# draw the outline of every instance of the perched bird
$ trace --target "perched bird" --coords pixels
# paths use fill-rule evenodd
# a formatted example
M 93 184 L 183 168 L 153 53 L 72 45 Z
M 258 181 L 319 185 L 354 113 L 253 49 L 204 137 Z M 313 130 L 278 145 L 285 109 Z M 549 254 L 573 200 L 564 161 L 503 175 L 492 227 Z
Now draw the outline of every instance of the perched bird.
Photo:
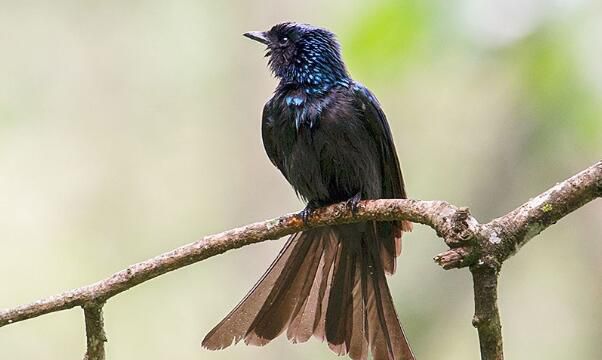
M 354 209 L 360 199 L 406 198 L 403 180 L 390 129 L 385 116 L 376 98 L 367 88 L 351 79 L 341 57 L 339 45 L 333 33 L 310 25 L 288 22 L 275 25 L 267 32 L 248 32 L 245 36 L 266 45 L 269 68 L 280 81 L 273 96 L 263 107 L 262 138 L 268 156 L 307 205 L 302 214 L 305 220 L 315 208 L 343 201 Z M 327 341 L 330 348 L 339 355 L 348 354 L 351 359 L 366 359 L 370 351 L 374 360 L 410 360 L 414 359 L 399 322 L 385 276 L 395 272 L 396 257 L 400 255 L 402 231 L 411 231 L 411 223 L 405 221 L 387 222 L 368 222 L 317 228 L 292 235 L 268 270 L 243 300 L 203 340 L 202 345 L 209 349 L 221 349 L 243 340 L 248 344 L 263 346 L 285 331 L 288 339 L 295 343 L 306 342 L 312 335 Z

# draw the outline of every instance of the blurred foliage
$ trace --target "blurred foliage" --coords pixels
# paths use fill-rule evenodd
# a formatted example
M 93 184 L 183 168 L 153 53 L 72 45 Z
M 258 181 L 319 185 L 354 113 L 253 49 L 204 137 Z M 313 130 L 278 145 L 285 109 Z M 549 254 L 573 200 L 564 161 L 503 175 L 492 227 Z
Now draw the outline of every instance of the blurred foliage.
M 597 93 L 593 93 L 582 77 L 588 75 L 582 73 L 576 58 L 575 49 L 571 47 L 571 26 L 562 26 L 558 28 L 549 26 L 538 30 L 509 51 L 511 57 L 515 57 L 518 75 L 523 81 L 524 98 L 535 115 L 537 128 L 534 132 L 538 134 L 537 139 L 540 146 L 546 144 L 553 146 L 566 137 L 573 137 L 575 142 L 580 142 L 589 149 L 593 149 L 599 142 L 602 131 L 602 97 Z
M 391 1 L 379 2 L 368 9 L 348 31 L 349 46 L 344 49 L 347 62 L 350 68 L 356 70 L 363 75 L 373 77 L 387 77 L 387 73 L 398 73 L 404 71 L 404 66 L 421 56 L 421 48 L 429 38 L 432 29 L 433 13 L 432 8 L 427 1 L 412 0 L 408 1 Z
M 2 244 L 0 308 L 12 306 L 98 280 L 123 267 L 214 232 L 299 209 L 303 206 L 263 153 L 259 128 L 261 107 L 276 85 L 267 72 L 261 48 L 239 36 L 244 31 L 267 28 L 276 22 L 294 20 L 328 27 L 338 34 L 351 75 L 377 93 L 390 121 L 411 198 L 447 200 L 470 208 L 482 222 L 500 215 L 601 158 L 602 150 L 602 8 L 595 0 L 537 1 L 430 0 L 318 1 L 213 2 L 208 0 L 167 2 L 61 1 L 0 2 L 0 237 Z M 547 230 L 507 263 L 502 273 L 500 299 L 508 359 L 601 359 L 602 351 L 598 339 L 602 337 L 602 203 L 591 203 Z M 298 346 L 281 339 L 263 348 L 236 346 L 217 353 L 198 349 L 201 337 L 235 305 L 272 261 L 283 241 L 274 241 L 228 253 L 149 282 L 111 300 L 105 308 L 109 359 L 246 359 L 254 356 L 266 359 L 336 359 L 325 345 L 313 340 Z M 478 359 L 478 342 L 472 326 L 472 296 L 470 276 L 464 271 L 445 272 L 433 265 L 431 257 L 446 248 L 431 231 L 419 226 L 406 238 L 397 273 L 389 280 L 403 326 L 418 356 L 424 359 Z M 81 310 L 71 310 L 0 329 L 0 359 L 58 359 L 82 357 L 85 345 Z

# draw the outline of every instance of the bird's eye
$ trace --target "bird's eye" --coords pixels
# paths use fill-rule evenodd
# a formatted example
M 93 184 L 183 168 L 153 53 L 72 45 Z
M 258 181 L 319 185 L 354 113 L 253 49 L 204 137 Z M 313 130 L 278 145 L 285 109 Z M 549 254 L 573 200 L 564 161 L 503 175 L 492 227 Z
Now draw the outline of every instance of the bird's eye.
M 289 40 L 288 37 L 283 37 L 281 40 L 281 44 L 286 44 L 288 41 Z

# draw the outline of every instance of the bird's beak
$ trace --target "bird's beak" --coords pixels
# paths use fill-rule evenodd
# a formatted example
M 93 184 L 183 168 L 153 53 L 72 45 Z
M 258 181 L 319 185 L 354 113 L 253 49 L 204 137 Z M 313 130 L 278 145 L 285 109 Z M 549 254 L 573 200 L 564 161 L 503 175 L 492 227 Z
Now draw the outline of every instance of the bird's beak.
M 264 44 L 268 46 L 269 42 L 265 32 L 257 31 L 253 31 L 251 32 L 247 32 L 242 35 L 246 37 Z

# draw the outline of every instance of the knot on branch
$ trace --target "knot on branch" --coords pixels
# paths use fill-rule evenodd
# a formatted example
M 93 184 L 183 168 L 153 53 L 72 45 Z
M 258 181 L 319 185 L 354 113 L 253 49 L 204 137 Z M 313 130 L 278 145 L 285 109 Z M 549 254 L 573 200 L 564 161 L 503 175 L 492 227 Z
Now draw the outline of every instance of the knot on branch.
M 471 229 L 470 222 L 473 221 L 476 223 L 470 214 L 469 209 L 464 207 L 458 209 L 453 215 L 451 219 L 451 234 L 452 236 L 446 239 L 446 243 L 451 247 L 455 247 L 465 245 L 463 244 L 469 243 L 471 239 L 474 239 L 473 229 Z
M 442 216 L 443 223 L 437 229 L 438 235 L 443 238 L 446 243 L 451 249 L 434 257 L 434 261 L 445 269 L 460 268 L 471 265 L 475 259 L 475 246 L 477 243 L 477 238 L 479 223 L 471 216 L 468 208 L 463 207 L 461 208 L 454 208 L 453 212 L 448 216 Z
M 482 327 L 484 320 L 476 315 L 474 315 L 472 321 L 472 325 L 474 328 L 478 328 Z

